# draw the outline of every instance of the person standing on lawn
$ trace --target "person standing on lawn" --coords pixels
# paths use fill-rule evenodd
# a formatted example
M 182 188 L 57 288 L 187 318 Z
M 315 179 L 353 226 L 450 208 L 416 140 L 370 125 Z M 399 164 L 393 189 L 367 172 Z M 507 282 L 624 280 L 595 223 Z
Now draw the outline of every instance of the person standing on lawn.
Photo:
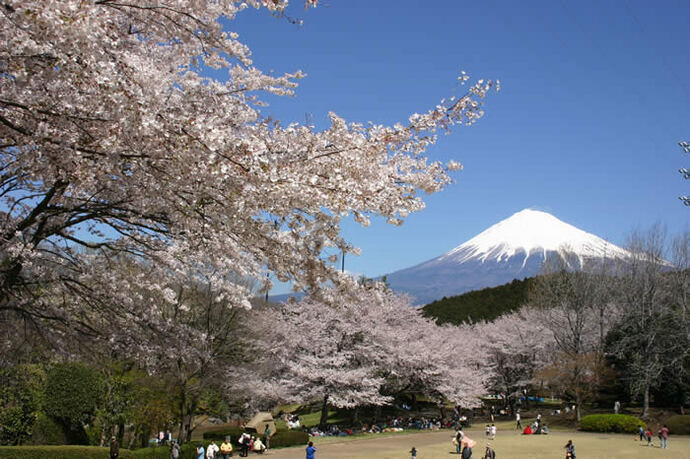
M 661 435 L 660 436 L 660 443 L 661 441 L 660 447 L 665 449 L 668 448 L 668 442 L 669 430 L 665 423 L 660 431 Z
M 315 459 L 315 455 L 316 449 L 313 445 L 313 442 L 309 442 L 307 447 L 306 450 L 306 459 Z
M 571 459 L 569 458 L 576 459 L 574 443 L 573 445 L 572 440 L 569 440 L 565 446 L 566 454 L 566 458 Z
M 269 450 L 269 444 L 271 433 L 271 429 L 269 424 L 266 424 L 264 435 L 263 442 L 267 450 L 268 448 Z
M 119 457 L 119 445 L 115 436 L 111 436 L 110 449 L 109 451 L 110 455 L 110 459 L 118 459 Z

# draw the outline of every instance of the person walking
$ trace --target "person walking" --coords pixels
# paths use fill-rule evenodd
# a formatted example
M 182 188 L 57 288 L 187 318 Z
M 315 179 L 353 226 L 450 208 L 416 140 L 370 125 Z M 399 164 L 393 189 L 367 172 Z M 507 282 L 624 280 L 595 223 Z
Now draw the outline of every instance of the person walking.
M 660 431 L 660 447 L 665 449 L 668 448 L 668 442 L 669 430 L 665 423 Z
M 645 441 L 646 439 L 645 431 L 644 430 L 642 426 L 641 425 L 638 429 L 639 441 Z
M 315 455 L 316 449 L 313 445 L 313 442 L 309 442 L 307 447 L 306 448 L 306 459 L 315 459 Z
M 224 441 L 220 446 L 220 450 L 221 458 L 224 459 L 229 459 L 232 455 L 232 450 L 233 450 L 231 442 L 231 437 L 227 436 Z
M 458 430 L 453 440 L 453 442 L 456 447 L 456 452 L 457 454 L 461 454 L 462 446 L 462 440 L 464 436 L 463 430 L 459 429 Z
M 417 459 L 417 451 L 415 447 L 413 446 L 411 450 L 410 449 L 411 459 Z
M 204 459 L 205 451 L 205 450 L 202 443 L 198 443 L 197 446 L 196 451 L 197 459 Z
M 109 455 L 110 453 L 110 459 L 118 459 L 119 457 L 119 445 L 115 436 L 111 436 Z
M 565 446 L 566 454 L 566 458 L 569 459 L 576 459 L 574 443 L 573 445 L 572 440 L 568 440 L 567 444 Z
M 489 443 L 487 443 L 486 448 L 485 454 L 484 455 L 484 459 L 495 459 L 495 452 Z
M 175 440 L 171 440 L 171 449 L 170 458 L 173 459 L 179 459 L 181 454 L 181 450 L 179 445 Z
M 462 450 L 462 459 L 472 459 L 472 449 L 467 442 L 465 445 Z
M 495 424 L 492 424 L 490 428 L 490 433 L 492 442 L 494 439 L 495 441 L 497 430 L 497 428 Z
M 521 430 L 522 428 L 521 423 L 521 419 L 519 410 L 517 410 L 516 413 L 516 429 Z

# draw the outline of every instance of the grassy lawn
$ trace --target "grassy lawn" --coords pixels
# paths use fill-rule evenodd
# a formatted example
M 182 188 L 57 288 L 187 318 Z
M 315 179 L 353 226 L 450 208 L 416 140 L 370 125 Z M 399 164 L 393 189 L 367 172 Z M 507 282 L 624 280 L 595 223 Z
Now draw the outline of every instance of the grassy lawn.
M 549 435 L 535 436 L 523 436 L 512 430 L 502 430 L 499 426 L 498 436 L 492 443 L 499 458 L 520 459 L 536 459 L 561 458 L 565 457 L 563 446 L 571 438 L 576 446 L 577 457 L 581 459 L 628 459 L 632 458 L 649 459 L 690 459 L 690 436 L 671 436 L 668 450 L 659 449 L 657 443 L 655 447 L 648 447 L 635 440 L 633 435 L 617 434 L 601 434 L 572 431 L 556 431 Z M 317 459 L 389 459 L 409 457 L 408 452 L 414 445 L 418 451 L 418 458 L 430 459 L 447 457 L 451 459 L 457 457 L 450 441 L 452 431 L 446 431 L 409 434 L 370 435 L 366 437 L 342 439 L 338 437 L 317 439 Z M 271 451 L 269 455 L 276 459 L 283 459 L 304 457 L 304 447 L 297 447 Z M 467 431 L 468 435 L 477 441 L 473 456 L 478 458 L 483 456 L 486 441 L 482 430 L 474 428 Z

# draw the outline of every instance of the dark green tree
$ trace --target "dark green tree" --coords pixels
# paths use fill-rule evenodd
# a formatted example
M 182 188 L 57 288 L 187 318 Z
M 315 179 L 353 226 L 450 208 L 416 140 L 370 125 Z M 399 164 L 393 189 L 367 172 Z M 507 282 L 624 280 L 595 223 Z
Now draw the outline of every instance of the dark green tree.
M 0 370 L 0 445 L 15 445 L 23 443 L 30 437 L 34 423 L 40 410 L 43 398 L 45 382 L 45 373 L 38 365 L 18 365 L 13 367 Z
M 81 363 L 64 363 L 55 365 L 47 372 L 46 395 L 44 406 L 44 412 L 49 416 L 60 422 L 66 430 L 68 441 L 72 443 L 88 443 L 83 427 L 92 420 L 101 399 L 103 388 L 102 379 L 98 372 Z

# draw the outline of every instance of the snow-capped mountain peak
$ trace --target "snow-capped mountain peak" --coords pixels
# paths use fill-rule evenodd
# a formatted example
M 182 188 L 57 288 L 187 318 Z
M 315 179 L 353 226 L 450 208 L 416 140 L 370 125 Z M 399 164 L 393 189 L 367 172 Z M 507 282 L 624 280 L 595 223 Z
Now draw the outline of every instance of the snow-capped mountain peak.
M 531 209 L 525 209 L 494 225 L 447 253 L 417 265 L 388 274 L 387 279 L 393 290 L 410 293 L 419 305 L 447 296 L 457 295 L 472 290 L 500 285 L 518 279 L 535 276 L 541 271 L 544 261 L 564 250 L 578 258 L 581 267 L 586 261 L 625 258 L 629 255 L 627 251 L 608 242 L 597 236 L 574 227 L 545 212 Z
M 549 213 L 531 209 L 525 209 L 490 227 L 478 235 L 436 259 L 438 262 L 447 261 L 462 263 L 471 259 L 503 261 L 520 253 L 526 254 L 526 260 L 530 255 L 542 253 L 545 259 L 547 253 L 564 249 L 574 253 L 581 257 L 611 257 L 624 256 L 625 251 L 597 236 L 586 232 L 560 220 Z

